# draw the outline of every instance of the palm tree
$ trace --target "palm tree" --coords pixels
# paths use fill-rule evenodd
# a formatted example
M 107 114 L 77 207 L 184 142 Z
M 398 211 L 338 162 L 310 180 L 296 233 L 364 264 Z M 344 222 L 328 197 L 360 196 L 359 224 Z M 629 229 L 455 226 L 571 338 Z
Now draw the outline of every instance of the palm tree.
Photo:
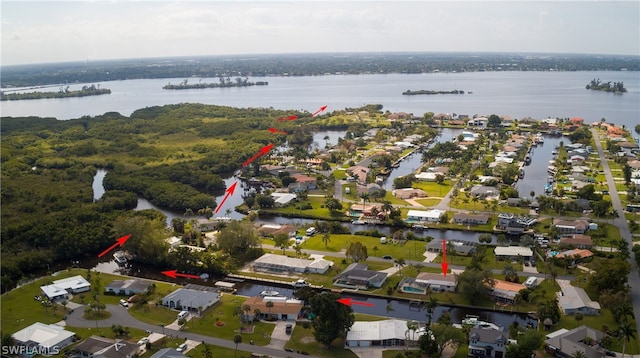
M 359 196 L 362 198 L 363 202 L 363 212 L 364 212 L 367 199 L 368 201 L 369 199 L 369 194 L 365 192 L 364 192 Z
M 455 248 L 455 244 L 454 246 L 453 242 L 448 240 L 446 243 L 446 250 L 448 254 L 451 258 L 455 255 L 456 251 Z M 453 262 L 452 258 L 451 260 L 448 262 Z
M 615 316 L 617 321 L 628 322 L 628 317 L 634 318 L 634 311 L 632 306 L 627 302 L 626 302 L 621 305 L 615 308 L 614 312 L 614 316 Z
M 233 341 L 234 342 L 236 346 L 235 347 L 235 357 L 237 357 L 237 352 L 238 344 L 241 343 L 242 343 L 242 336 L 238 334 L 234 336 Z
M 298 243 L 296 243 L 293 247 L 295 251 L 296 255 L 296 257 L 299 257 L 301 254 L 302 250 L 302 246 Z
M 330 240 L 330 234 L 328 233 L 324 233 L 322 237 L 322 241 L 324 242 L 325 246 L 325 248 L 328 248 L 328 243 Z
M 244 304 L 242 307 L 242 311 L 246 312 L 245 313 L 245 322 L 249 323 L 248 322 L 248 314 L 251 310 L 251 308 L 248 304 Z
M 389 313 L 392 312 L 396 311 L 395 310 L 392 306 L 390 302 L 388 302 L 386 306 L 386 310 L 387 318 L 389 317 Z
M 258 320 L 261 314 L 262 313 L 260 309 L 256 308 L 254 310 L 254 320 Z
M 514 267 L 512 265 L 508 264 L 506 265 L 505 265 L 503 270 L 502 272 L 505 276 L 505 280 L 511 282 L 517 277 L 517 274 Z
M 418 328 L 418 322 L 416 321 L 407 321 L 406 323 L 408 331 L 411 332 L 412 336 L 411 341 L 415 341 L 415 332 Z
M 631 323 L 625 322 L 618 328 L 618 332 L 619 336 L 623 339 L 623 345 L 622 358 L 624 358 L 626 350 L 626 346 L 627 342 L 629 342 L 631 338 L 635 338 L 635 333 L 637 332 L 636 327 L 635 329 Z
M 578 350 L 573 352 L 570 357 L 573 358 L 587 358 L 587 357 L 584 351 L 582 351 Z
M 430 296 L 428 301 L 426 303 L 425 301 L 426 312 L 428 319 L 428 326 L 430 326 L 432 322 L 434 311 L 435 313 L 435 309 L 438 305 L 438 301 L 436 297 Z
M 271 308 L 275 307 L 274 306 L 274 303 L 272 301 L 268 301 L 265 303 L 265 307 L 268 308 L 268 314 L 270 318 L 271 315 Z
M 388 201 L 386 201 L 386 200 L 382 202 L 381 210 L 386 213 L 390 213 L 393 209 L 393 205 Z
M 372 249 L 372 250 L 374 253 L 374 255 L 377 255 L 377 253 L 379 250 L 380 249 L 376 246 L 375 245 Z
M 330 138 L 328 135 L 325 135 L 323 139 L 325 140 L 326 144 L 325 143 L 325 148 L 328 148 L 328 142 Z
M 402 269 L 405 265 L 406 263 L 404 259 L 405 258 L 399 258 L 395 260 L 394 261 L 395 265 L 397 265 L 399 269 L 400 276 L 402 277 Z
M 233 211 L 231 209 L 227 208 L 225 211 L 226 217 L 230 217 L 230 213 Z

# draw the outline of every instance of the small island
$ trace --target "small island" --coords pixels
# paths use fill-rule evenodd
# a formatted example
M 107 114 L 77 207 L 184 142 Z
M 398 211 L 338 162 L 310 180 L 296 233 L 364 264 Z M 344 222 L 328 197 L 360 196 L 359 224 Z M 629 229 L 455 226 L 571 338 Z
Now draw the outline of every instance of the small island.
M 39 92 L 37 91 L 25 93 L 10 93 L 0 92 L 0 100 L 4 101 L 19 100 L 45 99 L 52 98 L 57 98 L 80 97 L 110 94 L 111 90 L 94 85 L 88 86 L 84 85 L 81 90 L 70 91 L 68 86 L 63 89 L 62 86 L 58 92 Z
M 442 91 L 425 90 L 421 90 L 415 91 L 408 90 L 404 92 L 401 94 L 406 95 L 424 95 L 445 94 L 463 94 L 466 93 L 462 90 Z
M 617 93 L 623 93 L 628 91 L 624 87 L 623 82 L 613 82 L 609 81 L 605 83 L 601 82 L 600 79 L 593 79 L 590 83 L 586 85 L 586 89 L 591 90 L 610 92 Z
M 164 86 L 163 89 L 173 90 L 190 89 L 219 88 L 236 87 L 263 86 L 268 85 L 268 82 L 264 81 L 250 82 L 246 77 L 243 79 L 239 77 L 235 78 L 235 81 L 233 81 L 229 78 L 220 77 L 219 83 L 204 83 L 200 82 L 191 84 L 188 83 L 188 79 L 183 80 L 181 83 L 175 85 L 170 83 Z

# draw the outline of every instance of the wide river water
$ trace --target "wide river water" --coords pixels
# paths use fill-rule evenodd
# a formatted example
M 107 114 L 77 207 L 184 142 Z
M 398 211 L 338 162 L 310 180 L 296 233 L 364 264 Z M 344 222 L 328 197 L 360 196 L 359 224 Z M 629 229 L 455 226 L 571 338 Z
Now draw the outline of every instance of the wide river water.
M 270 107 L 286 110 L 305 110 L 313 112 L 325 104 L 330 111 L 374 103 L 382 104 L 385 110 L 393 112 L 401 111 L 421 115 L 426 112 L 468 114 L 491 114 L 508 115 L 515 118 L 582 117 L 589 123 L 606 117 L 607 121 L 632 127 L 640 122 L 640 72 L 615 71 L 601 72 L 487 72 L 367 75 L 336 75 L 305 77 L 269 77 L 249 79 L 269 81 L 268 86 L 182 90 L 162 90 L 164 84 L 180 82 L 184 79 L 151 79 L 102 82 L 100 87 L 112 89 L 110 95 L 75 98 L 8 101 L 2 103 L 2 116 L 36 116 L 69 119 L 103 114 L 112 111 L 128 116 L 136 109 L 152 106 L 188 102 L 243 107 Z M 599 78 L 603 81 L 623 81 L 628 92 L 623 95 L 586 90 L 585 85 L 595 78 Z M 401 93 L 407 90 L 451 90 L 455 89 L 474 93 L 461 95 L 422 95 L 406 96 Z M 203 78 L 202 82 L 217 82 L 218 78 Z M 191 78 L 190 82 L 197 83 L 201 78 Z M 75 90 L 83 85 L 70 86 Z

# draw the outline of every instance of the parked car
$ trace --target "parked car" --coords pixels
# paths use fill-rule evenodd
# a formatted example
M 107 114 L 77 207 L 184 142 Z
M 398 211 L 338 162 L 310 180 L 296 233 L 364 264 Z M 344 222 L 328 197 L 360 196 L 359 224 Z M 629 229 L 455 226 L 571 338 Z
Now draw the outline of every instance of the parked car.
M 145 338 L 141 338 L 137 343 L 139 345 L 143 345 L 149 342 L 149 338 L 147 337 L 143 337 Z
M 606 356 L 616 357 L 618 355 L 615 352 L 608 350 L 605 351 Z
M 294 288 L 301 288 L 310 286 L 310 284 L 306 282 L 306 281 L 302 279 L 298 279 L 298 280 L 293 282 L 292 284 Z
M 393 259 L 392 256 L 388 255 L 386 255 L 382 257 L 383 259 L 387 260 L 391 260 Z
M 286 329 L 285 331 L 287 335 L 290 335 L 292 332 L 292 324 L 288 324 L 286 325 Z
M 184 343 L 180 344 L 176 350 L 176 351 L 181 352 L 185 351 L 187 348 L 187 343 Z
M 120 302 L 120 305 L 124 307 L 128 307 L 128 305 L 129 305 L 127 301 L 123 299 L 120 299 L 119 304 Z

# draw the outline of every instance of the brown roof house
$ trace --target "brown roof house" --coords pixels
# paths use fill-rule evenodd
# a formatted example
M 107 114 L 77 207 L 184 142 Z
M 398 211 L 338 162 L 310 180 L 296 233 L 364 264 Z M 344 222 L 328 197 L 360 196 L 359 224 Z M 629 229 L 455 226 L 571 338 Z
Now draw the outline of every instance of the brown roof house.
M 247 319 L 252 321 L 255 317 L 256 309 L 258 309 L 260 313 L 259 318 L 266 318 L 269 316 L 275 317 L 279 320 L 286 320 L 293 321 L 297 319 L 303 306 L 302 301 L 288 298 L 286 297 L 271 297 L 267 296 L 265 297 L 255 296 L 247 299 L 244 304 L 249 306 L 251 309 L 247 314 Z M 273 302 L 273 307 L 267 308 L 267 302 Z
M 593 241 L 590 236 L 581 234 L 576 234 L 569 236 L 561 237 L 559 241 L 560 244 L 564 244 L 574 246 L 579 249 L 591 249 L 593 246 Z

